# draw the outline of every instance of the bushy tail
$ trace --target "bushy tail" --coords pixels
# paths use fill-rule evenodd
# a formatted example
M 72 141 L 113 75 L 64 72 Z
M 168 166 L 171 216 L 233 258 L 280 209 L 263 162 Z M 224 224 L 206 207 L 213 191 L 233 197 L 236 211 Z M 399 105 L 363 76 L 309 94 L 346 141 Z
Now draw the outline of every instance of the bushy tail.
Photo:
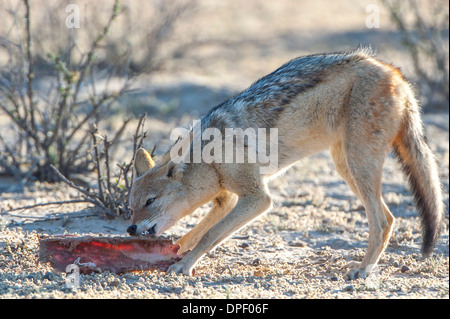
M 423 235 L 422 254 L 428 257 L 432 252 L 436 244 L 440 232 L 443 213 L 443 207 L 442 194 L 437 165 L 433 155 L 423 135 L 423 128 L 417 104 L 413 97 L 407 104 L 404 121 L 402 127 L 393 143 L 393 149 L 408 179 L 416 203 L 418 208 L 422 227 Z

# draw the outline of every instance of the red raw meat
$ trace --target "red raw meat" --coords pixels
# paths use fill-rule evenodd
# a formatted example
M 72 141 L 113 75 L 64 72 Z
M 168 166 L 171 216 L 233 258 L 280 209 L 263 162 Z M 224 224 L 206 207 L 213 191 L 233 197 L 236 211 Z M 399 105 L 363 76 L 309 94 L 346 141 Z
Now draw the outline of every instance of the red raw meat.
M 39 238 L 40 247 L 39 260 L 42 262 L 50 262 L 51 266 L 60 271 L 64 272 L 69 264 L 74 264 L 78 266 L 81 273 L 85 274 L 93 272 L 99 272 L 108 271 L 112 273 L 121 273 L 133 271 L 156 269 L 166 271 L 170 265 L 180 260 L 185 254 L 178 255 L 179 245 L 173 244 L 172 240 L 153 237 L 148 238 L 136 237 L 100 237 L 86 236 L 78 237 L 70 235 L 62 236 L 45 237 Z

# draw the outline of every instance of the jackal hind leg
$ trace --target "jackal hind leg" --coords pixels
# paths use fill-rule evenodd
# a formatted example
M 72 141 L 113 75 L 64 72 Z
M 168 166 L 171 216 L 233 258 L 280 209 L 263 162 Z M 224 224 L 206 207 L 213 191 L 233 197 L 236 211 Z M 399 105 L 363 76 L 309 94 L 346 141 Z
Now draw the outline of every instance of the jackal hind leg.
M 205 217 L 190 231 L 178 240 L 176 243 L 180 245 L 179 254 L 190 250 L 197 245 L 197 244 L 206 232 L 214 225 L 226 215 L 227 215 L 236 204 L 238 196 L 226 190 L 222 190 L 213 200 L 213 205 L 211 209 Z
M 394 217 L 383 200 L 381 194 L 381 181 L 382 169 L 384 161 L 384 151 L 374 155 L 370 150 L 363 147 L 358 147 L 357 143 L 352 144 L 344 150 L 342 144 L 338 143 L 331 148 L 331 153 L 338 172 L 347 183 L 358 198 L 364 205 L 369 224 L 369 242 L 365 256 L 360 264 L 353 263 L 353 267 L 347 274 L 350 279 L 355 279 L 359 277 L 365 277 L 373 268 L 377 263 L 380 256 L 388 244 L 394 222 Z

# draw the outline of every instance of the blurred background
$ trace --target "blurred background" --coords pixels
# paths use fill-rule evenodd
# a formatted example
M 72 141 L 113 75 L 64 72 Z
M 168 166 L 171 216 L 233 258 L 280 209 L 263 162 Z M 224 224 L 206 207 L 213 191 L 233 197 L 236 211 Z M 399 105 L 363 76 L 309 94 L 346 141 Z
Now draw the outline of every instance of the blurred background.
M 448 17 L 449 6 L 447 1 L 397 1 L 353 0 L 341 1 L 323 0 L 313 1 L 291 0 L 268 1 L 260 0 L 175 0 L 171 1 L 155 0 L 122 0 L 120 13 L 96 53 L 96 62 L 105 73 L 129 63 L 130 74 L 144 76 L 145 80 L 137 81 L 135 88 L 142 88 L 141 94 L 154 96 L 157 100 L 136 100 L 130 108 L 154 109 L 163 115 L 179 116 L 185 112 L 202 113 L 234 92 L 244 89 L 256 80 L 291 59 L 304 54 L 355 49 L 359 45 L 371 45 L 378 53 L 381 59 L 401 67 L 408 79 L 416 84 L 416 88 L 421 91 L 421 100 L 427 110 L 448 110 Z M 85 0 L 33 0 L 31 4 L 31 22 L 34 60 L 38 66 L 36 70 L 37 84 L 49 71 L 47 53 L 58 54 L 75 64 L 107 22 L 113 4 L 112 0 L 89 1 Z M 24 3 L 20 0 L 6 0 L 0 2 L 0 58 L 2 70 L 7 68 L 8 56 L 6 41 L 17 43 L 24 40 Z M 79 16 L 79 28 L 68 28 L 67 21 L 74 12 L 68 4 L 77 5 Z
M 76 140 L 90 139 L 86 132 L 93 123 L 108 132 L 134 132 L 130 125 L 123 129 L 123 123 L 127 118 L 136 119 L 139 114 L 147 114 L 147 149 L 160 142 L 164 146 L 171 129 L 178 125 L 185 126 L 209 110 L 291 59 L 304 54 L 352 50 L 361 45 L 371 46 L 382 60 L 400 67 L 408 80 L 412 82 L 425 112 L 441 113 L 448 121 L 449 97 L 448 81 L 449 23 L 449 5 L 447 1 L 351 0 L 340 1 L 324 0 L 311 1 L 295 0 L 266 1 L 262 0 L 138 0 L 113 1 L 63 0 L 2 0 L 0 5 L 0 146 L 3 151 L 0 161 L 2 172 L 22 178 L 28 173 L 46 180 L 55 180 L 47 170 L 50 162 L 69 175 L 72 166 L 87 167 L 87 161 L 74 163 L 82 156 L 74 151 L 82 148 Z M 123 142 L 114 155 L 127 156 L 132 141 Z M 19 163 L 18 158 L 30 153 L 45 154 L 44 158 L 26 159 Z M 46 168 L 38 174 L 30 172 L 33 165 Z M 73 157 L 72 163 L 62 163 L 66 157 Z

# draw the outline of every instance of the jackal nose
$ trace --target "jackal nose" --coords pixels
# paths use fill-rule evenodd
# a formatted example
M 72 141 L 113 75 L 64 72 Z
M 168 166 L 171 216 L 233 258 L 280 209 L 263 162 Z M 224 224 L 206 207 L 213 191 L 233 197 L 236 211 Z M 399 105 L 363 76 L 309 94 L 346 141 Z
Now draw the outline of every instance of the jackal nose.
M 135 236 L 136 235 L 137 225 L 132 225 L 127 228 L 127 233 L 132 236 Z

